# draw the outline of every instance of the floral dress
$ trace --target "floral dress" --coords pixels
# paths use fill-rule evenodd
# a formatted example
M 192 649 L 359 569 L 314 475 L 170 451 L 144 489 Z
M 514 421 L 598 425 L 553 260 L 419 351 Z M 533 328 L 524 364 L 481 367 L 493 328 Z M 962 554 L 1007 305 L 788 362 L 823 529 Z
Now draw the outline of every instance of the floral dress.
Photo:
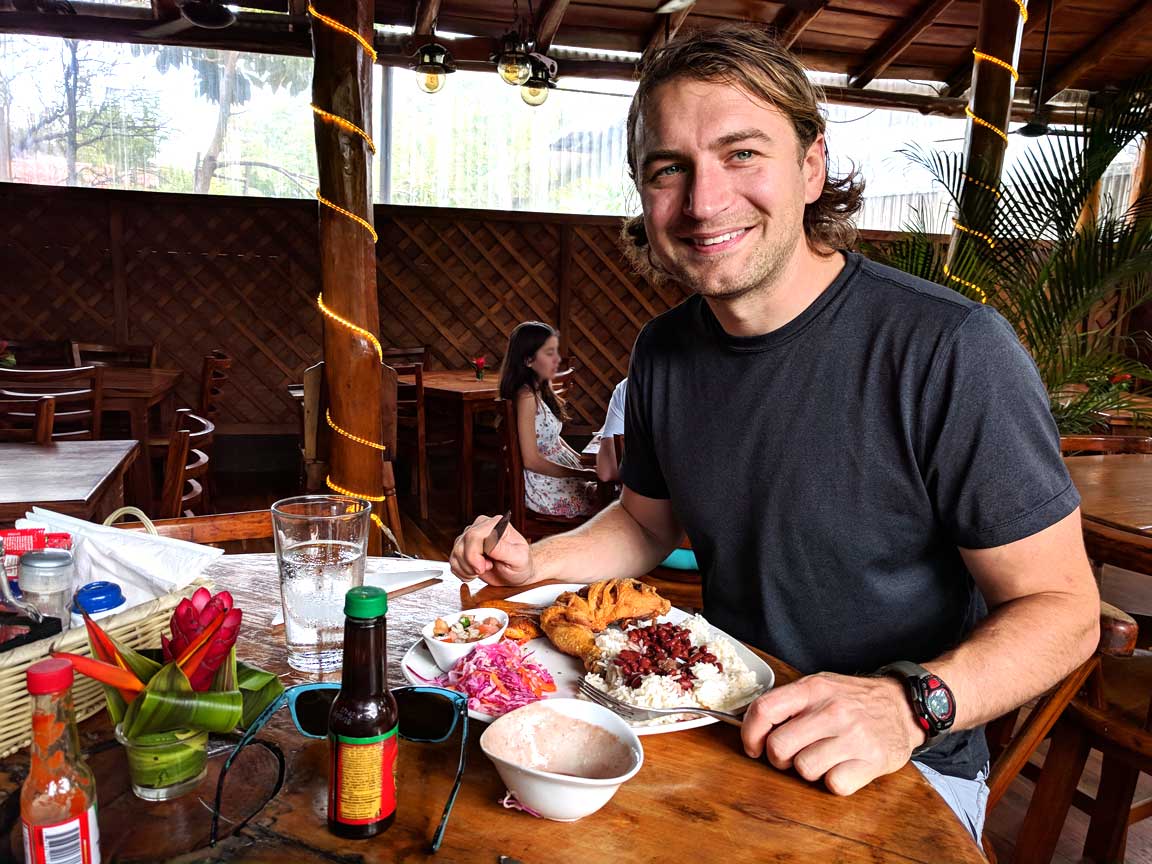
M 543 514 L 570 517 L 593 515 L 599 509 L 595 482 L 582 480 L 574 477 L 552 477 L 524 469 L 525 503 L 530 510 Z M 579 457 L 560 437 L 562 423 L 538 396 L 536 400 L 535 428 L 537 444 L 540 454 L 551 462 L 570 467 L 581 468 Z

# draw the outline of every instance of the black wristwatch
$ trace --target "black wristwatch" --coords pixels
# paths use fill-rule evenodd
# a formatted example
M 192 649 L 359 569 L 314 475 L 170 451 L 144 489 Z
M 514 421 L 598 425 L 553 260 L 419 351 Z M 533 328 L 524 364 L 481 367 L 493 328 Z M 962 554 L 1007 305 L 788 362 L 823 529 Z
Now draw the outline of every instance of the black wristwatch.
M 890 675 L 904 680 L 912 710 L 917 722 L 925 732 L 927 737 L 924 743 L 913 750 L 913 757 L 930 748 L 947 734 L 955 719 L 955 700 L 951 690 L 939 677 L 918 664 L 908 661 L 897 661 L 881 668 L 872 674 L 876 677 Z

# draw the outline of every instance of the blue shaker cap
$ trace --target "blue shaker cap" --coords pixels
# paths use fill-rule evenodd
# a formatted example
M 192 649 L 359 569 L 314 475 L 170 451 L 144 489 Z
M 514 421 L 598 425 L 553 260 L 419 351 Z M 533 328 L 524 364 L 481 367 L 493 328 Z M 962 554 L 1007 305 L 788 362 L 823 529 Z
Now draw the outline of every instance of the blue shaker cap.
M 77 591 L 72 611 L 79 615 L 83 609 L 90 615 L 108 611 L 124 604 L 125 600 L 120 585 L 109 581 L 97 581 L 85 584 Z

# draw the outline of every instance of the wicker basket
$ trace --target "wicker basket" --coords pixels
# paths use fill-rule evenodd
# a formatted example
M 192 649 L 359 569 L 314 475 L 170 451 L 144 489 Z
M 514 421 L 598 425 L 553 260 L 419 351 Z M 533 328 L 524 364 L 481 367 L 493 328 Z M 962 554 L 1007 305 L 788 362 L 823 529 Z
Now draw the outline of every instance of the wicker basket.
M 6 653 L 0 653 L 0 721 L 0 758 L 28 745 L 31 740 L 31 712 L 30 697 L 26 688 L 26 672 L 29 666 L 54 652 L 61 651 L 91 656 L 86 628 L 72 628 L 59 635 L 22 646 Z M 132 649 L 161 648 L 160 634 L 166 631 L 173 611 L 183 597 L 189 597 L 201 586 L 211 588 L 211 583 L 202 577 L 178 592 L 173 592 L 100 620 L 100 626 L 123 645 Z M 72 687 L 77 720 L 87 719 L 106 707 L 102 684 L 78 674 Z M 107 525 L 120 515 L 118 511 L 107 519 Z M 152 527 L 145 517 L 145 527 Z

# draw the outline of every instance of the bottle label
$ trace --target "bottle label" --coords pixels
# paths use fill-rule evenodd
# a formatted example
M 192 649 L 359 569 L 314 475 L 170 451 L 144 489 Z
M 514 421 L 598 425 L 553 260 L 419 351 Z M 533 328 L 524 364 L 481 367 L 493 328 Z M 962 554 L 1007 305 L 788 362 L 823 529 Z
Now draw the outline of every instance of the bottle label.
M 99 833 L 95 803 L 83 815 L 63 822 L 48 825 L 31 823 L 22 819 L 23 836 L 26 864 L 100 864 Z
M 368 738 L 358 738 L 330 734 L 329 814 L 332 821 L 349 825 L 367 825 L 386 819 L 396 811 L 396 760 L 398 748 L 397 726 L 385 734 Z

